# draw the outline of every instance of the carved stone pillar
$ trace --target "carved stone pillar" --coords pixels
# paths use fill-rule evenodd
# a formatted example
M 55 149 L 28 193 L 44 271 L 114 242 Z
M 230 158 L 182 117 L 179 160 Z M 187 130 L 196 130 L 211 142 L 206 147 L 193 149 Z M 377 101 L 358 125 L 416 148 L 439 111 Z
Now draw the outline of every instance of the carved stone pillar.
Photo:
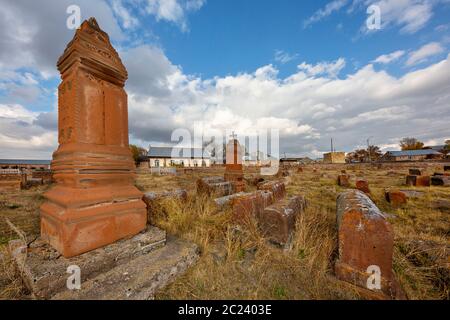
M 41 236 L 46 240 L 65 257 L 71 257 L 109 244 L 119 239 L 137 234 L 146 227 L 146 206 L 142 199 L 142 193 L 134 186 L 135 176 L 135 167 L 129 147 L 128 132 L 127 95 L 123 87 L 127 78 L 127 72 L 118 55 L 110 43 L 108 35 L 100 29 L 95 19 L 92 18 L 82 24 L 58 61 L 57 65 L 62 77 L 62 81 L 58 88 L 58 137 L 59 147 L 54 153 L 51 165 L 56 183 L 45 195 L 48 201 L 41 206 Z
M 244 175 L 243 176 L 242 153 L 241 147 L 238 140 L 233 138 L 228 143 L 226 147 L 226 167 L 224 177 L 226 181 L 232 181 L 235 185 L 236 192 L 240 192 L 245 191 L 245 183 L 243 179 Z

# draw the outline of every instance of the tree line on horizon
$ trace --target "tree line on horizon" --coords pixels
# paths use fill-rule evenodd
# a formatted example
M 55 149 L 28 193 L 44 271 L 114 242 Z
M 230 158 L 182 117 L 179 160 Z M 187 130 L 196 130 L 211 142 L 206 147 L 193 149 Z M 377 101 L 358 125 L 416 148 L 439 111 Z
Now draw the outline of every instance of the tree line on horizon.
M 378 146 L 374 145 L 370 145 L 367 149 L 358 149 L 346 155 L 347 161 L 352 162 L 361 162 L 376 161 L 380 159 L 383 155 L 382 151 Z M 432 147 L 425 147 L 424 143 L 413 137 L 406 137 L 401 140 L 399 144 L 402 151 L 415 150 L 429 149 Z M 446 140 L 444 147 L 441 151 L 446 155 L 450 150 L 450 140 Z

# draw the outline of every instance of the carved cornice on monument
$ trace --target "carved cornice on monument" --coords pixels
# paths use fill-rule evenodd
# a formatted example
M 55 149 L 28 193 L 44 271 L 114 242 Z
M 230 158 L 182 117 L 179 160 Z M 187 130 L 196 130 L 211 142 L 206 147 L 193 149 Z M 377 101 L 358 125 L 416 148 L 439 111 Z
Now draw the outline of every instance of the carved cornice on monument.
M 67 46 L 63 54 L 58 61 L 57 66 L 63 78 L 65 74 L 70 73 L 74 67 L 80 68 L 102 79 L 123 87 L 128 76 L 127 72 L 118 54 L 111 44 L 109 37 L 105 32 L 101 30 L 95 18 L 90 18 L 82 23 L 80 27 L 77 31 L 73 39 Z

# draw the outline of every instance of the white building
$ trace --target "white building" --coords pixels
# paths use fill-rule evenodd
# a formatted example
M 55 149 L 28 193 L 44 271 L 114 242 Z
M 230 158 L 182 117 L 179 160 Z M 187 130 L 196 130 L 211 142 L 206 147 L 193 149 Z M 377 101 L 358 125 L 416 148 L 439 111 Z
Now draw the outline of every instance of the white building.
M 150 146 L 147 155 L 147 164 L 150 168 L 154 168 L 175 167 L 208 167 L 211 165 L 211 161 L 210 156 L 207 151 L 203 150 L 200 148 L 187 148 L 165 147 L 154 147 Z M 141 163 L 141 167 L 144 165 Z

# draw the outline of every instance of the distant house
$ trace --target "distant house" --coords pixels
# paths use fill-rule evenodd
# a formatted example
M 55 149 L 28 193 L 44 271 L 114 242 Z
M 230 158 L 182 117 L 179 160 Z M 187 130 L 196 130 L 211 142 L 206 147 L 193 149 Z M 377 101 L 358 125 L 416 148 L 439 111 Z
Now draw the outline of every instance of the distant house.
M 431 149 L 422 149 L 420 150 L 415 150 L 393 151 L 389 151 L 384 154 L 381 160 L 388 161 L 418 161 L 436 159 L 444 159 L 444 154 L 435 150 Z
M 323 162 L 326 163 L 346 163 L 345 154 L 345 152 L 338 152 L 334 151 L 334 152 L 325 153 L 323 158 Z
M 297 165 L 313 163 L 314 161 L 307 157 L 286 157 L 280 159 L 280 164 L 285 165 Z
M 23 170 L 50 169 L 51 160 L 36 160 L 14 159 L 0 159 L 0 169 L 18 169 Z
M 154 147 L 150 146 L 146 157 L 143 157 L 139 167 L 146 166 L 151 168 L 166 167 L 209 167 L 211 162 L 210 155 L 206 151 L 199 148 L 188 148 L 166 147 Z

